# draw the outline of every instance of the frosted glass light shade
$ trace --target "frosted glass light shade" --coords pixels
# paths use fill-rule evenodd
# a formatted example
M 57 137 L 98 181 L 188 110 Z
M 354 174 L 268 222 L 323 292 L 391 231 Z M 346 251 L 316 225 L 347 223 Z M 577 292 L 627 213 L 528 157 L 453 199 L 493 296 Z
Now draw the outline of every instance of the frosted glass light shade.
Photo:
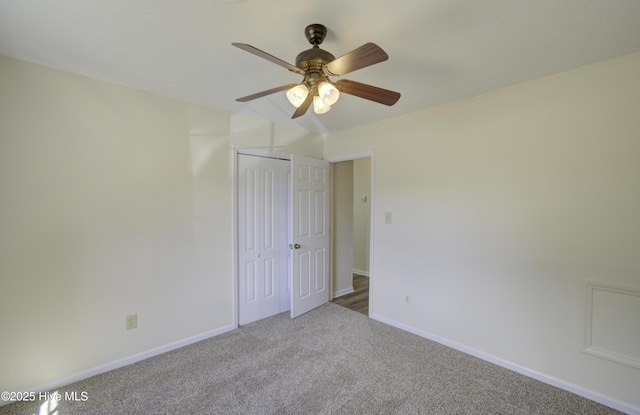
M 290 89 L 285 93 L 290 103 L 297 108 L 304 102 L 308 95 L 309 91 L 307 87 L 303 84 L 300 84 Z
M 335 86 L 328 82 L 321 82 L 318 87 L 318 93 L 324 104 L 328 105 L 332 105 L 336 103 L 340 95 L 339 91 Z
M 324 103 L 322 99 L 318 96 L 314 96 L 313 102 L 314 112 L 317 114 L 323 114 L 327 112 L 331 109 L 331 106 Z

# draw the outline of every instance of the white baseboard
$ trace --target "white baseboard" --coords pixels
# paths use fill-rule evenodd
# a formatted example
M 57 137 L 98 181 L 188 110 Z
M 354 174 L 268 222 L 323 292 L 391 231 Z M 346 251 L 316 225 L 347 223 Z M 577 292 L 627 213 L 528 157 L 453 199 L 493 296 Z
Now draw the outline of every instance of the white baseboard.
M 341 296 L 349 294 L 353 292 L 355 292 L 354 291 L 353 287 L 349 287 L 335 292 L 333 294 L 333 298 L 341 297 Z
M 209 331 L 155 348 L 105 364 L 56 380 L 52 382 L 27 389 L 26 391 L 37 393 L 50 391 L 88 378 L 109 371 L 144 360 L 151 357 L 164 353 L 222 334 L 237 328 L 235 325 L 229 325 L 221 328 Z M 0 407 L 12 403 L 11 401 L 0 400 Z
M 363 276 L 369 277 L 369 273 L 370 272 L 361 270 L 355 269 L 354 270 L 353 268 L 352 273 L 357 274 Z
M 395 321 L 375 314 L 370 314 L 369 317 L 373 319 L 419 336 L 436 342 L 481 359 L 545 383 L 573 393 L 586 398 L 631 415 L 640 415 L 640 407 L 635 406 L 601 394 L 593 391 L 530 369 L 458 343 Z

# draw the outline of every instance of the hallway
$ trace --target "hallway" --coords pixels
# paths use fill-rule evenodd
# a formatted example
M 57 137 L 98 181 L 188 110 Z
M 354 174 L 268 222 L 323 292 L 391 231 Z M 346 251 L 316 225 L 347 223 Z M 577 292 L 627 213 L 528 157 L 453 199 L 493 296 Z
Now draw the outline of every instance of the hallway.
M 354 292 L 333 299 L 332 302 L 339 305 L 368 316 L 369 312 L 369 277 L 356 274 L 353 274 L 353 284 Z

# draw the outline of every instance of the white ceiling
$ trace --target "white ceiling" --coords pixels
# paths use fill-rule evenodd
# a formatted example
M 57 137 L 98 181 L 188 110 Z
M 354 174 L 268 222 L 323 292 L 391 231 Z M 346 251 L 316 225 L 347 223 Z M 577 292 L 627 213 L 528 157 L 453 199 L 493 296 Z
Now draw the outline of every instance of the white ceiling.
M 0 0 L 0 54 L 109 81 L 235 113 L 254 114 L 278 123 L 292 123 L 312 131 L 327 133 L 411 112 L 483 92 L 634 52 L 640 51 L 640 0 L 221 0 Z M 231 42 L 247 43 L 293 64 L 297 54 L 310 46 L 304 36 L 304 28 L 311 23 L 323 23 L 329 30 L 322 47 L 338 57 L 367 42 L 375 42 L 389 54 L 389 60 L 349 74 L 345 78 L 401 92 L 402 96 L 395 106 L 389 107 L 344 94 L 328 114 L 316 115 L 311 111 L 296 120 L 289 119 L 294 110 L 282 92 L 247 103 L 236 103 L 236 98 L 284 84 L 300 82 L 300 76 L 270 62 L 231 46 Z

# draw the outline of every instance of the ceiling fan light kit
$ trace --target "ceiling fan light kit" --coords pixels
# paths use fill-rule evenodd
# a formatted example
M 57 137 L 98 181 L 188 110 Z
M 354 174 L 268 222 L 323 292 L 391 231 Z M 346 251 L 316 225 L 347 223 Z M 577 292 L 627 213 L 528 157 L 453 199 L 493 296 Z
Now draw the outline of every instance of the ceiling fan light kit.
M 300 84 L 293 87 L 286 92 L 286 95 L 289 101 L 294 107 L 298 108 L 305 100 L 309 94 L 309 90 L 306 85 Z
M 322 100 L 324 104 L 329 105 L 333 105 L 338 101 L 340 93 L 333 83 L 328 82 L 330 81 L 326 81 L 320 83 L 318 87 L 318 95 Z
M 314 96 L 313 101 L 314 112 L 317 114 L 323 114 L 327 112 L 331 109 L 331 106 L 324 103 L 322 99 L 318 96 Z
M 328 78 L 332 76 L 340 76 L 371 65 L 387 60 L 388 56 L 380 47 L 372 43 L 368 43 L 336 59 L 331 53 L 319 48 L 327 33 L 326 27 L 320 24 L 311 24 L 305 28 L 305 35 L 312 47 L 298 54 L 295 66 L 247 44 L 237 43 L 232 43 L 232 45 L 270 61 L 303 76 L 301 84 L 287 84 L 237 99 L 236 101 L 245 102 L 278 92 L 286 90 L 287 99 L 296 109 L 292 117 L 293 119 L 305 114 L 312 103 L 316 114 L 327 113 L 338 100 L 341 92 L 390 106 L 395 104 L 400 97 L 400 93 L 353 81 L 345 80 L 340 80 L 335 83 Z

